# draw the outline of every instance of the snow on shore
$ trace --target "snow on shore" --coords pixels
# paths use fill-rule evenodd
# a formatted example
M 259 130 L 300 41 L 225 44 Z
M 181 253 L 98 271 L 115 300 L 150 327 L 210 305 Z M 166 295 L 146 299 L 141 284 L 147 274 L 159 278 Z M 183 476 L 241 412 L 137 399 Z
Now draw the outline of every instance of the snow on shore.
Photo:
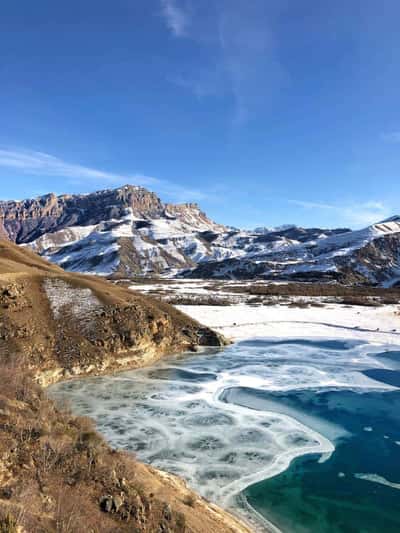
M 233 341 L 261 337 L 314 337 L 359 339 L 374 343 L 400 343 L 400 310 L 398 306 L 390 305 L 379 307 L 364 307 L 360 306 L 348 307 L 343 305 L 329 304 L 324 307 L 296 308 L 276 305 L 272 306 L 254 306 L 243 304 L 228 306 L 206 306 L 182 305 L 177 307 L 186 314 L 221 333 Z

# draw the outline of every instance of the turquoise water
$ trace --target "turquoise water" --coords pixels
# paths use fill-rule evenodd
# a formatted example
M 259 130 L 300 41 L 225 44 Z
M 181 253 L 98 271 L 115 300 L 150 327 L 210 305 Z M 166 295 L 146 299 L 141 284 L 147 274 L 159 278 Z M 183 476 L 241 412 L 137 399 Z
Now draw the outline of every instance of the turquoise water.
M 335 451 L 329 460 L 319 464 L 317 456 L 309 456 L 295 460 L 287 471 L 271 479 L 259 483 L 246 490 L 247 501 L 261 513 L 270 519 L 284 531 L 302 532 L 309 531 L 333 533 L 346 532 L 400 532 L 400 484 L 396 489 L 385 482 L 400 483 L 400 392 L 355 392 L 347 390 L 325 391 L 310 390 L 285 394 L 267 395 L 269 399 L 318 416 L 348 429 L 349 435 L 337 441 Z
M 400 400 L 400 349 L 394 346 L 379 346 L 353 341 L 298 339 L 257 339 L 236 344 L 221 351 L 212 350 L 189 357 L 168 360 L 150 368 L 107 377 L 86 379 L 60 384 L 50 389 L 52 396 L 69 400 L 75 412 L 93 417 L 99 429 L 114 446 L 134 451 L 139 459 L 182 476 L 203 495 L 224 506 L 249 511 L 243 504 L 244 498 L 256 512 L 251 517 L 263 516 L 284 532 L 336 533 L 341 532 L 400 532 Z M 266 528 L 266 521 L 259 524 Z

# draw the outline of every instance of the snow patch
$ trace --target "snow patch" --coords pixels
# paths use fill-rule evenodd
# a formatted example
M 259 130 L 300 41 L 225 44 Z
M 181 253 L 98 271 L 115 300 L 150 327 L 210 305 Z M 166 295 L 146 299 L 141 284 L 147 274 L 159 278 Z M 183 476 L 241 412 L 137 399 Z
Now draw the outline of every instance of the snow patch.
M 68 315 L 73 316 L 78 319 L 87 318 L 90 313 L 103 307 L 100 302 L 89 288 L 80 288 L 74 287 L 65 281 L 57 278 L 46 278 L 43 283 L 50 305 L 54 318 L 58 320 L 63 318 L 67 310 Z

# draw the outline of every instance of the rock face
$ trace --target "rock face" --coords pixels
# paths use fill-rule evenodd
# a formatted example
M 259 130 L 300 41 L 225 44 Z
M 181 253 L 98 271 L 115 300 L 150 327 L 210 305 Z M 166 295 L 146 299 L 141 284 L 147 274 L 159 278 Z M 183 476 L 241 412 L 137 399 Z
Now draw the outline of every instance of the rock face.
M 72 226 L 86 226 L 98 224 L 104 221 L 122 218 L 129 208 L 137 217 L 152 218 L 161 216 L 165 208 L 157 196 L 143 188 L 132 186 L 126 186 L 115 190 L 107 190 L 85 195 L 67 195 L 57 196 L 51 194 L 34 199 L 18 202 L 12 201 L 0 202 L 0 217 L 3 232 L 7 235 L 10 240 L 19 244 L 30 242 L 47 233 L 51 233 Z
M 15 201 L 0 202 L 0 231 L 12 241 L 18 244 L 29 243 L 48 233 L 53 233 L 69 227 L 92 226 L 109 221 L 119 221 L 129 213 L 137 220 L 147 220 L 165 218 L 178 218 L 187 224 L 198 225 L 202 223 L 207 227 L 223 228 L 211 222 L 201 211 L 196 204 L 163 204 L 155 194 L 141 187 L 127 185 L 118 189 L 101 191 L 86 195 L 67 195 L 57 196 L 50 194 L 34 199 Z

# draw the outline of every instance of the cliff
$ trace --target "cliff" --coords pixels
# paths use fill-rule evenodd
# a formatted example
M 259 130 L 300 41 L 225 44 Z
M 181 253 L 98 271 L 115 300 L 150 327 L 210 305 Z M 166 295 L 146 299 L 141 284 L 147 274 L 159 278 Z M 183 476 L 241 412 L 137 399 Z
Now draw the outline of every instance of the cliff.
M 156 219 L 170 216 L 186 218 L 193 225 L 204 223 L 208 225 L 214 224 L 201 212 L 196 204 L 164 204 L 156 194 L 142 187 L 127 185 L 119 188 L 104 190 L 85 195 L 65 195 L 57 196 L 51 193 L 37 198 L 18 201 L 0 201 L 0 236 L 7 237 L 10 241 L 20 244 L 31 242 L 46 234 L 53 233 L 71 227 L 97 225 L 108 221 L 121 219 L 129 212 L 135 219 Z

